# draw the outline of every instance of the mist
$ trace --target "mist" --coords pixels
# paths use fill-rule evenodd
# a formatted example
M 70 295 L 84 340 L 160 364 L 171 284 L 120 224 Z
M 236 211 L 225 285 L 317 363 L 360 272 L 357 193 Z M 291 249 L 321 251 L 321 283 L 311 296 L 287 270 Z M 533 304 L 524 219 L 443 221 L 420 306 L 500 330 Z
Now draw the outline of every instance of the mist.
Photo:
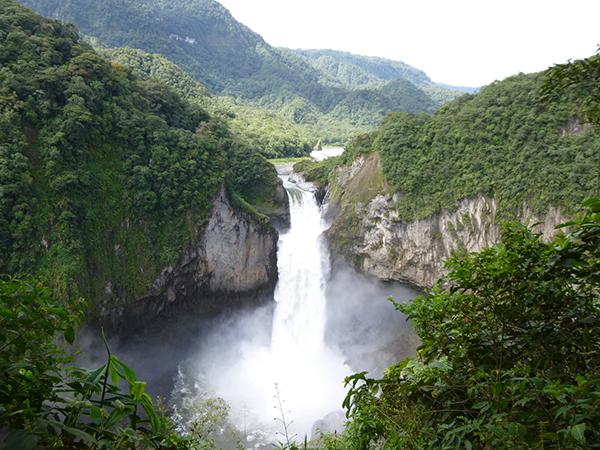
M 312 193 L 286 183 L 291 202 L 292 228 L 280 236 L 278 256 L 279 281 L 275 294 L 275 303 L 267 301 L 263 307 L 249 307 L 212 317 L 183 314 L 147 325 L 144 330 L 123 340 L 110 340 L 113 351 L 136 371 L 139 377 L 148 381 L 148 391 L 167 400 L 174 409 L 174 419 L 184 433 L 196 418 L 194 405 L 205 405 L 209 399 L 221 398 L 229 405 L 228 426 L 236 431 L 238 438 L 246 447 L 267 448 L 288 438 L 299 440 L 317 437 L 319 432 L 343 432 L 344 416 L 341 405 L 346 394 L 344 378 L 353 373 L 367 370 L 371 376 L 381 376 L 385 368 L 395 361 L 415 353 L 418 341 L 405 316 L 396 310 L 388 297 L 400 302 L 410 301 L 418 292 L 399 283 L 385 283 L 360 274 L 351 266 L 338 263 L 331 269 L 328 249 L 322 233 L 328 228 Z M 95 337 L 82 339 L 87 366 L 97 366 L 104 363 L 103 344 Z M 289 428 L 287 438 L 283 432 L 284 424 Z

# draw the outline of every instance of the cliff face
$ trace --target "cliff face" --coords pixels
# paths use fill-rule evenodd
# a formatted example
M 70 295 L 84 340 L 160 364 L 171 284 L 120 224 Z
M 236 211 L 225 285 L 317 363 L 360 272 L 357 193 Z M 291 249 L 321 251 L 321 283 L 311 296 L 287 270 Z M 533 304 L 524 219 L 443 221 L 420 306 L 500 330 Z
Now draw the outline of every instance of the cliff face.
M 276 189 L 276 197 L 277 207 L 270 211 L 266 212 L 274 226 L 279 230 L 283 231 L 289 229 L 290 225 L 290 209 L 288 195 L 280 179 Z
M 328 211 L 332 225 L 327 234 L 334 258 L 342 256 L 351 259 L 360 270 L 384 280 L 403 280 L 422 287 L 431 287 L 445 272 L 443 263 L 456 250 L 463 249 L 473 253 L 499 242 L 500 232 L 497 222 L 497 206 L 494 199 L 483 195 L 462 200 L 453 210 L 444 210 L 426 219 L 405 222 L 397 213 L 395 205 L 400 197 L 389 189 L 383 180 L 378 155 L 373 154 L 366 157 L 359 157 L 352 166 L 337 169 L 336 179 L 330 189 Z M 555 225 L 567 221 L 559 209 L 551 207 L 543 217 L 536 217 L 528 207 L 524 206 L 518 215 L 520 221 L 535 228 L 547 241 L 555 234 Z
M 163 269 L 150 288 L 148 294 L 129 305 L 115 309 L 102 311 L 112 326 L 122 330 L 125 326 L 128 332 L 141 327 L 147 322 L 157 318 L 166 318 L 183 312 L 207 315 L 221 312 L 232 307 L 239 307 L 270 300 L 277 280 L 277 251 L 278 233 L 269 222 L 263 222 L 255 217 L 232 208 L 223 188 L 216 197 L 209 221 L 197 243 L 182 254 L 177 264 Z M 106 286 L 106 305 L 110 304 L 110 286 Z

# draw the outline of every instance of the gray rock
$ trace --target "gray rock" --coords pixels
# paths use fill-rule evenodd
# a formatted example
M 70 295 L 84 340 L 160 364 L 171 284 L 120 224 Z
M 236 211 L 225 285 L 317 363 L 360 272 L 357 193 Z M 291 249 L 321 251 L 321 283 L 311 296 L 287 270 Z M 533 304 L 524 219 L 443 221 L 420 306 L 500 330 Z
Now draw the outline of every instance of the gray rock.
M 154 281 L 148 293 L 132 304 L 111 311 L 107 314 L 109 324 L 117 330 L 131 332 L 144 326 L 148 322 L 164 316 L 180 314 L 182 309 L 193 314 L 216 314 L 228 309 L 247 305 L 251 303 L 272 300 L 278 276 L 277 265 L 277 251 L 278 233 L 269 222 L 261 222 L 253 216 L 234 209 L 229 203 L 225 190 L 221 189 L 215 199 L 211 216 L 196 244 L 183 252 L 176 265 L 165 267 Z
M 497 204 L 493 198 L 481 195 L 461 200 L 453 210 L 444 210 L 423 220 L 405 221 L 400 217 L 395 207 L 399 198 L 399 193 L 379 193 L 366 203 L 352 202 L 353 195 L 343 195 L 346 189 L 357 189 L 355 180 L 364 178 L 365 158 L 360 157 L 351 166 L 337 170 L 336 194 L 327 209 L 328 219 L 334 223 L 327 235 L 334 258 L 349 258 L 363 272 L 384 280 L 395 280 L 408 282 L 417 286 L 427 288 L 433 286 L 438 279 L 447 273 L 443 264 L 451 254 L 460 249 L 475 253 L 500 241 L 500 232 L 496 218 Z M 538 217 L 524 204 L 518 215 L 519 220 L 541 234 L 543 240 L 548 241 L 556 234 L 555 226 L 566 221 L 566 215 L 557 207 L 549 207 L 546 213 Z M 353 238 L 343 237 L 351 243 L 343 247 L 335 245 L 339 237 L 336 233 L 353 228 Z

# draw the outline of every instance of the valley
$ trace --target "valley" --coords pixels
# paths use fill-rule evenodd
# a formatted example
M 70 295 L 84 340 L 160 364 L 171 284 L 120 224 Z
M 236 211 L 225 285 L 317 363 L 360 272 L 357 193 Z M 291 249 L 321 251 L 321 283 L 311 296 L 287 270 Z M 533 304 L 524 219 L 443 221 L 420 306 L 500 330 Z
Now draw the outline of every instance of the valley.
M 434 82 L 425 72 L 401 61 L 338 50 L 296 49 L 271 45 L 215 0 L 0 0 L 0 328 L 0 449 L 72 448 L 241 449 L 592 448 L 600 443 L 600 199 L 600 55 L 567 62 L 536 73 L 520 73 L 475 89 Z

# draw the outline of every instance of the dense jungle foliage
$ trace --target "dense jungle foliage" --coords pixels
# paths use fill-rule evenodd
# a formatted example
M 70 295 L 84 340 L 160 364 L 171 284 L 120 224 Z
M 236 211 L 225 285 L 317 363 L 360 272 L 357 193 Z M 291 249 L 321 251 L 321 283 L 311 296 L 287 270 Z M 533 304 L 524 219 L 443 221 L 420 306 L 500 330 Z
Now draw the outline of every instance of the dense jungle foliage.
M 572 449 L 595 448 L 600 442 L 600 198 L 584 202 L 585 208 L 577 219 L 567 224 L 572 231 L 547 245 L 521 225 L 505 226 L 502 243 L 476 254 L 457 254 L 447 262 L 450 272 L 445 282 L 426 296 L 418 297 L 411 305 L 397 305 L 413 322 L 422 343 L 416 356 L 391 366 L 382 379 L 371 379 L 363 372 L 346 379 L 350 389 L 345 402 L 350 420 L 340 447 L 362 449 L 367 448 L 452 449 L 457 448 L 532 449 L 551 448 Z
M 117 358 L 106 343 L 106 363 L 92 370 L 74 365 L 74 349 L 70 346 L 75 342 L 76 327 L 83 318 L 86 305 L 81 301 L 67 301 L 53 297 L 47 288 L 33 282 L 14 279 L 0 279 L 0 387 L 0 446 L 3 450 L 66 449 L 87 449 L 102 450 L 127 449 L 207 449 L 214 443 L 206 419 L 197 421 L 183 437 L 169 417 L 164 404 L 153 400 L 146 391 L 146 386 L 127 365 Z
M 365 136 L 359 137 L 349 148 L 358 148 L 362 154 L 377 150 L 381 155 L 383 171 L 387 180 L 401 196 L 397 207 L 403 218 L 408 220 L 427 217 L 443 208 L 453 209 L 460 200 L 480 194 L 496 198 L 502 218 L 518 217 L 526 204 L 536 213 L 543 213 L 550 204 L 568 210 L 598 190 L 600 173 L 600 134 L 591 124 L 590 108 L 597 108 L 598 100 L 591 100 L 593 91 L 588 88 L 554 90 L 554 95 L 548 95 L 543 82 L 551 75 L 550 71 L 545 73 L 513 76 L 486 87 L 476 94 L 467 94 L 441 108 L 430 116 L 423 114 L 393 113 L 388 116 L 378 131 L 369 135 L 369 145 L 365 146 Z M 326 182 L 333 167 L 351 162 L 347 159 L 320 163 L 303 163 L 296 168 L 306 172 L 309 178 L 318 178 L 321 184 Z
M 135 298 L 146 290 L 160 269 L 175 260 L 182 249 L 197 237 L 208 217 L 214 196 L 223 182 L 251 203 L 267 203 L 275 198 L 276 174 L 272 166 L 258 153 L 235 142 L 226 127 L 198 106 L 184 101 L 172 90 L 154 80 L 140 80 L 123 66 L 110 63 L 82 41 L 74 27 L 40 17 L 11 0 L 0 1 L 0 273 L 36 274 L 60 296 L 83 295 L 95 305 L 108 282 L 119 299 Z
M 316 139 L 309 130 L 294 123 L 277 113 L 237 102 L 234 98 L 223 96 L 211 96 L 207 88 L 169 60 L 157 54 L 150 54 L 136 49 L 122 48 L 120 49 L 99 49 L 100 53 L 114 61 L 131 68 L 133 72 L 143 78 L 151 77 L 174 89 L 181 97 L 204 108 L 214 117 L 218 117 L 225 121 L 237 141 L 257 150 L 264 156 L 268 158 L 303 156 L 311 152 Z
M 425 217 L 442 208 L 452 208 L 459 200 L 479 194 L 495 197 L 501 210 L 517 214 L 524 203 L 540 213 L 550 204 L 568 209 L 596 190 L 598 186 L 597 156 L 600 149 L 600 136 L 587 121 L 583 109 L 584 97 L 571 93 L 565 93 L 556 98 L 546 100 L 541 90 L 544 74 L 514 76 L 486 87 L 475 95 L 467 95 L 447 105 L 430 117 L 421 115 L 393 114 L 383 123 L 374 146 L 381 152 L 384 174 L 388 180 L 403 196 L 398 206 L 404 217 Z
M 435 86 L 434 92 L 414 85 L 402 76 L 418 72 L 416 70 L 398 71 L 398 77 L 406 83 L 366 87 L 357 92 L 352 88 L 322 82 L 323 73 L 303 59 L 289 51 L 272 47 L 257 34 L 235 20 L 227 10 L 214 0 L 127 0 L 107 0 L 100 2 L 93 0 L 23 0 L 24 4 L 49 17 L 58 18 L 74 23 L 88 36 L 96 38 L 101 45 L 109 47 L 130 47 L 162 55 L 203 83 L 215 94 L 230 96 L 244 103 L 274 111 L 294 123 L 303 125 L 313 139 L 321 139 L 325 142 L 346 142 L 358 132 L 363 132 L 378 126 L 385 114 L 392 111 L 430 112 L 446 100 L 442 94 L 443 88 Z

